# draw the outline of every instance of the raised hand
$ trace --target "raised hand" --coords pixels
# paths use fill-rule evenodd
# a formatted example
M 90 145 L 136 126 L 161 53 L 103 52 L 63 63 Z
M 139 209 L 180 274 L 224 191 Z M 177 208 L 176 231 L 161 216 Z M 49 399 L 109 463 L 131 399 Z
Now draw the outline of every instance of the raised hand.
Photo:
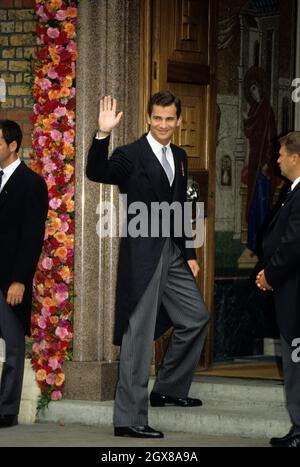
M 106 96 L 100 101 L 99 120 L 99 131 L 109 132 L 118 125 L 122 117 L 123 112 L 116 113 L 117 101 L 110 96 Z

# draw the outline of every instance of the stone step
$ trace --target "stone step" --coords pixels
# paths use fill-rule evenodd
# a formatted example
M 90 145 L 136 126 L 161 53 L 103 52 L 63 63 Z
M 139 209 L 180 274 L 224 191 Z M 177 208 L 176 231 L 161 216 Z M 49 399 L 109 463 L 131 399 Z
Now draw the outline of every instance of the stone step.
M 283 383 L 280 381 L 275 381 L 231 378 L 219 377 L 206 377 L 196 376 L 192 384 L 189 394 L 192 397 L 196 397 L 206 401 L 227 402 L 235 405 L 239 404 L 246 405 L 256 405 L 262 404 L 271 407 L 285 406 L 285 399 Z M 154 379 L 151 379 L 149 387 L 152 388 Z
M 285 408 L 283 388 L 282 383 L 273 381 L 241 380 L 229 378 L 196 377 L 191 387 L 190 396 L 202 398 L 204 404 L 203 407 L 185 408 L 170 406 L 162 408 L 149 408 L 149 424 L 164 431 L 187 432 L 211 435 L 233 435 L 249 437 L 266 437 L 279 436 L 285 434 L 290 426 L 288 414 Z M 81 423 L 87 425 L 112 425 L 113 401 L 99 402 L 62 400 L 58 402 L 51 403 L 48 410 L 39 416 L 39 421 L 44 422 L 71 423 Z M 150 391 L 153 384 L 152 378 L 149 385 Z
M 227 435 L 251 437 L 265 437 L 280 436 L 286 433 L 290 426 L 287 413 L 282 407 L 273 412 L 268 409 L 257 409 L 224 407 L 220 401 L 219 407 L 208 403 L 204 406 L 191 409 L 171 406 L 160 408 L 149 408 L 149 424 L 154 427 L 163 431 L 196 433 L 208 435 Z M 63 400 L 49 405 L 49 409 L 39 415 L 39 422 L 53 422 L 61 424 L 74 423 L 93 426 L 112 425 L 113 409 L 113 401 L 102 402 L 80 401 Z

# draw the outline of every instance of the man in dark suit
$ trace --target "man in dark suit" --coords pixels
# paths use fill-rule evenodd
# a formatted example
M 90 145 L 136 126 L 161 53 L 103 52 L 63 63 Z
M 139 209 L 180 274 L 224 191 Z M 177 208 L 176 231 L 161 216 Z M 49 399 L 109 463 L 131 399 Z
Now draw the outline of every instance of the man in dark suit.
M 32 171 L 19 159 L 18 154 L 22 139 L 22 133 L 18 123 L 8 120 L 0 120 L 0 241 L 1 249 L 0 272 L 0 336 L 5 340 L 6 354 L 6 360 L 3 366 L 0 393 L 0 428 L 9 427 L 18 423 L 18 415 L 21 397 L 24 367 L 25 349 L 25 334 L 30 335 L 30 323 L 32 292 L 32 283 L 37 263 L 42 249 L 48 206 L 48 196 L 46 183 L 40 176 Z
M 265 265 L 264 269 L 257 275 L 256 281 L 257 285 L 262 291 L 273 291 L 277 319 L 281 337 L 281 345 L 285 387 L 287 406 L 292 423 L 292 427 L 288 434 L 281 438 L 272 438 L 270 442 L 272 446 L 281 447 L 300 447 L 300 364 L 295 354 L 295 348 L 300 337 L 300 132 L 292 132 L 279 139 L 280 149 L 278 161 L 282 175 L 292 182 L 291 188 L 284 202 L 271 221 L 265 232 L 263 240 L 263 250 Z
M 119 378 L 115 397 L 114 418 L 115 435 L 148 438 L 161 438 L 164 434 L 148 426 L 148 385 L 153 341 L 173 324 L 174 330 L 168 350 L 158 373 L 150 398 L 151 405 L 162 407 L 168 404 L 190 407 L 203 405 L 200 400 L 187 397 L 194 371 L 198 363 L 207 331 L 209 316 L 194 279 L 199 270 L 194 249 L 187 244 L 186 234 L 174 235 L 177 220 L 173 219 L 169 234 L 162 235 L 164 216 L 151 216 L 158 203 L 177 203 L 182 207 L 186 199 L 187 177 L 187 156 L 182 149 L 170 143 L 174 131 L 181 123 L 181 104 L 179 98 L 168 92 L 161 92 L 154 95 L 149 102 L 147 119 L 149 126 L 149 133 L 133 143 L 116 149 L 108 159 L 109 133 L 118 125 L 123 113 L 116 113 L 116 100 L 107 95 L 100 103 L 99 129 L 89 151 L 86 171 L 89 179 L 98 182 L 118 185 L 121 193 L 127 195 L 128 210 L 126 227 L 128 235 L 122 236 L 119 256 L 114 343 L 121 346 Z M 137 235 L 131 232 L 133 203 L 141 203 L 148 211 L 140 217 L 146 231 Z M 159 233 L 155 236 L 150 234 L 152 226 Z

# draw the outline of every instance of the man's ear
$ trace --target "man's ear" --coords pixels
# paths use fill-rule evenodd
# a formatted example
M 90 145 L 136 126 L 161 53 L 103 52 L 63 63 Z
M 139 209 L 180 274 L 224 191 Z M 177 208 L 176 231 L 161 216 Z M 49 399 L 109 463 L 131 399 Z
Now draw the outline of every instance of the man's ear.
M 14 141 L 9 144 L 9 148 L 11 152 L 16 152 L 17 150 L 17 143 L 18 142 Z
M 182 117 L 181 115 L 177 121 L 177 127 L 179 127 L 181 125 L 182 121 Z
M 148 124 L 150 125 L 151 123 L 151 119 L 148 113 L 147 112 L 146 119 Z

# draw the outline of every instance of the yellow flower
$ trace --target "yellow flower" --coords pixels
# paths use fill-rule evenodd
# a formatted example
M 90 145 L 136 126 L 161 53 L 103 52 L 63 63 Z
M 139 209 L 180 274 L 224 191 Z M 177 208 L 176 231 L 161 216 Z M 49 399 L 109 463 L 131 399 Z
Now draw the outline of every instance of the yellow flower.
M 68 282 L 71 279 L 72 275 L 71 271 L 70 271 L 69 267 L 65 266 L 60 269 L 59 273 L 63 279 L 64 280 Z
M 67 212 L 73 212 L 74 210 L 74 208 L 75 204 L 73 200 L 69 200 L 66 204 L 67 208 Z
M 70 164 L 66 164 L 64 168 L 64 172 L 68 177 L 69 175 L 69 177 L 73 175 L 74 171 L 74 167 Z

